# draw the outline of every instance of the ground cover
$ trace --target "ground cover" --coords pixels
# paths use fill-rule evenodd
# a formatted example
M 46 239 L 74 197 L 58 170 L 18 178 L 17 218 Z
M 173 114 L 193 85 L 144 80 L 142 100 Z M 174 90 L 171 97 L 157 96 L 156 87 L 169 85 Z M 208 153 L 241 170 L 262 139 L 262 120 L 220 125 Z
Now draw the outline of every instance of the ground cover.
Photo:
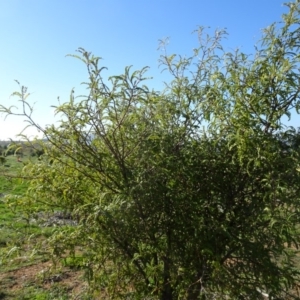
M 19 159 L 14 155 L 6 157 L 5 165 L 1 165 L 0 176 L 0 299 L 86 299 L 86 294 L 87 286 L 84 282 L 83 277 L 84 273 L 80 266 L 72 261 L 64 261 L 55 266 L 48 256 L 43 253 L 43 239 L 51 234 L 53 229 L 54 223 L 43 226 L 38 222 L 30 222 L 18 207 L 12 207 L 7 204 L 6 200 L 6 196 L 11 194 L 20 195 L 25 192 L 27 185 L 26 180 L 18 178 L 18 174 L 21 169 L 29 158 L 29 156 Z M 32 256 L 34 249 L 32 246 L 37 244 L 41 245 L 38 255 Z

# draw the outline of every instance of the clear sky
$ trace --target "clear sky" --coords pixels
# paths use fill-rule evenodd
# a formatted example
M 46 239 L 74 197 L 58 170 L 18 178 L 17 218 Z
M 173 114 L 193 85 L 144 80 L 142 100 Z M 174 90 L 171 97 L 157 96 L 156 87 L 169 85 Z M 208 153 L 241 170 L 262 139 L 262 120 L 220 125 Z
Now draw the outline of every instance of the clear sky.
M 36 102 L 34 116 L 40 125 L 53 123 L 53 109 L 49 106 L 57 104 L 57 96 L 63 102 L 68 100 L 71 88 L 75 87 L 75 93 L 81 90 L 80 83 L 87 78 L 84 64 L 65 55 L 74 53 L 79 46 L 103 58 L 103 65 L 109 68 L 107 75 L 116 75 L 122 73 L 126 65 L 133 65 L 134 69 L 150 66 L 149 76 L 154 76 L 155 80 L 151 84 L 159 86 L 162 76 L 158 64 L 160 53 L 157 49 L 159 39 L 170 37 L 169 52 L 189 55 L 197 45 L 197 36 L 190 33 L 200 25 L 209 26 L 214 29 L 226 27 L 229 35 L 223 46 L 229 50 L 239 48 L 246 53 L 253 53 L 255 44 L 261 36 L 261 30 L 275 21 L 280 21 L 282 14 L 288 9 L 282 4 L 285 0 L 90 0 L 0 0 L 0 36 L 1 40 L 0 61 L 0 104 L 16 104 L 17 99 L 9 97 L 18 87 L 14 80 L 16 79 L 29 88 L 31 102 Z M 0 139 L 13 138 L 26 124 L 16 117 L 10 117 L 4 122 L 1 116 L 0 121 Z M 295 120 L 293 126 L 299 126 Z

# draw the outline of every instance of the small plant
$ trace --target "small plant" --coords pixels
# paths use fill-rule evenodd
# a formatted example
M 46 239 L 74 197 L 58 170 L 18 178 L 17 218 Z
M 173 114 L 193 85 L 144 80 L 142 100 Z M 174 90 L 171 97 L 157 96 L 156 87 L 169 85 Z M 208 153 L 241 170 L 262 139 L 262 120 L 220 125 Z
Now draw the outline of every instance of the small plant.
M 4 156 L 0 156 L 0 165 L 4 165 L 6 161 L 6 158 Z
M 84 267 L 84 258 L 79 256 L 72 256 L 64 258 L 61 261 L 63 266 L 66 267 L 77 269 L 80 269 Z

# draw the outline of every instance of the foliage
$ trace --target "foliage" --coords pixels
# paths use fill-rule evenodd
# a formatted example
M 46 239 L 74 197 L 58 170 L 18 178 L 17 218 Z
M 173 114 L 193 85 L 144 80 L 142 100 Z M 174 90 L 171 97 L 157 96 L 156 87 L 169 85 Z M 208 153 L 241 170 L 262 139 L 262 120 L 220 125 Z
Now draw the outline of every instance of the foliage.
M 4 165 L 5 161 L 6 163 L 6 158 L 4 156 L 0 156 L 0 164 L 3 165 Z
M 132 72 L 128 66 L 123 75 L 110 77 L 107 84 L 102 77 L 105 68 L 99 67 L 100 58 L 80 48 L 77 57 L 86 65 L 89 79 L 85 84 L 89 94 L 76 99 L 72 90 L 69 101 L 56 107 L 57 113 L 61 115 L 60 125 L 42 128 L 34 122 L 26 88 L 15 94 L 23 104 L 23 114 L 31 125 L 44 132 L 45 140 L 41 144 L 44 152 L 38 162 L 24 166 L 24 175 L 33 178 L 25 197 L 12 200 L 29 210 L 42 203 L 46 209 L 59 209 L 70 212 L 78 223 L 77 227 L 59 227 L 48 240 L 54 257 L 60 257 L 68 251 L 73 256 L 78 245 L 84 249 L 80 263 L 84 268 L 92 289 L 107 293 L 110 298 L 187 299 L 263 299 L 263 291 L 276 299 L 297 298 L 290 291 L 299 281 L 299 272 L 294 263 L 300 241 L 299 228 L 299 199 L 300 185 L 299 162 L 299 133 L 283 125 L 283 117 L 298 113 L 300 102 L 299 46 L 300 2 L 289 3 L 289 13 L 283 16 L 283 23 L 274 23 L 264 31 L 262 39 L 253 58 L 239 51 L 225 52 L 221 46 L 225 31 L 217 31 L 212 35 L 206 35 L 203 28 L 198 29 L 199 45 L 190 58 L 168 54 L 162 42 L 161 65 L 174 77 L 162 92 L 150 91 L 144 83 L 147 68 Z M 13 108 L 1 108 L 8 114 L 14 114 Z

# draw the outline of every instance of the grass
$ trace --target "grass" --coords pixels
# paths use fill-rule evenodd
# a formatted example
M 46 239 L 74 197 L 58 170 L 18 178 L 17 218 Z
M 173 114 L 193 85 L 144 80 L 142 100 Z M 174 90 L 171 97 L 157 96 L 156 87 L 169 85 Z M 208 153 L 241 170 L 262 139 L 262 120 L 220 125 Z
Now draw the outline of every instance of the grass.
M 5 195 L 11 194 L 20 196 L 25 193 L 28 185 L 26 181 L 16 178 L 23 166 L 23 162 L 18 162 L 16 156 L 8 156 L 4 165 L 0 166 L 0 270 L 0 299 L 35 299 L 39 300 L 54 299 L 94 299 L 92 298 L 87 298 L 85 291 L 86 287 L 82 278 L 83 272 L 80 261 L 66 260 L 57 268 L 53 268 L 53 265 L 49 258 L 43 254 L 43 249 L 38 249 L 41 250 L 32 257 L 33 244 L 41 244 L 44 239 L 50 235 L 53 229 L 50 227 L 41 227 L 37 224 L 31 224 L 24 216 L 23 212 L 18 208 L 11 209 L 5 201 Z M 22 159 L 26 163 L 26 157 Z
M 20 171 L 23 165 L 17 161 L 16 157 L 12 156 L 8 156 L 6 159 L 6 167 L 2 166 L 0 169 L 0 196 L 1 194 L 0 203 L 0 226 L 1 230 L 0 241 L 0 246 L 2 248 L 15 243 L 18 242 L 21 236 L 24 232 L 24 230 L 28 231 L 28 225 L 22 217 L 22 212 L 17 209 L 14 212 L 7 204 L 4 196 L 10 194 L 17 195 L 21 195 L 25 192 L 27 187 L 27 183 L 15 177 Z

